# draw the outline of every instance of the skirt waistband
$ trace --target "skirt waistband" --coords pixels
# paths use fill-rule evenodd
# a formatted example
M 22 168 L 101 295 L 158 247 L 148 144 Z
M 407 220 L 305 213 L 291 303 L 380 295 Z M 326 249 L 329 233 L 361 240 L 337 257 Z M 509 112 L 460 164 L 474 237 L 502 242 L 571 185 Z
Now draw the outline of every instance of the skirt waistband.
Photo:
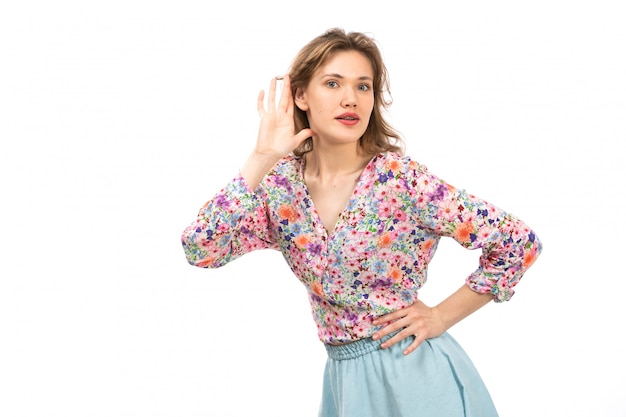
M 336 360 L 342 360 L 358 358 L 358 357 L 363 356 L 377 350 L 381 349 L 380 345 L 385 341 L 389 339 L 401 330 L 398 330 L 378 340 L 373 340 L 371 337 L 358 340 L 349 344 L 338 345 L 324 344 L 329 358 Z

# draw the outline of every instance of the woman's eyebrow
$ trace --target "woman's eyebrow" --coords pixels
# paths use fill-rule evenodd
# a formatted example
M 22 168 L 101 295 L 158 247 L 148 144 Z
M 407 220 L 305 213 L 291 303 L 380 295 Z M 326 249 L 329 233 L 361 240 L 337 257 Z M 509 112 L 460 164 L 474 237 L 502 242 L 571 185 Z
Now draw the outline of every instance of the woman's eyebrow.
M 337 73 L 328 73 L 330 74 L 325 74 L 320 77 L 321 78 L 329 77 L 334 78 L 342 79 L 346 78 L 342 75 Z M 357 79 L 362 80 L 366 80 L 373 81 L 373 78 L 369 76 L 362 76 Z

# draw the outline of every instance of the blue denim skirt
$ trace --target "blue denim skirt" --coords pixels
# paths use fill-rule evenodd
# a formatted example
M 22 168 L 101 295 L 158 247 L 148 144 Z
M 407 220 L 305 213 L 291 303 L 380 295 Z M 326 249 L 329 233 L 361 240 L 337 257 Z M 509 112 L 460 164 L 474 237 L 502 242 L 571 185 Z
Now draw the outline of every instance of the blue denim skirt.
M 408 338 L 386 349 L 379 348 L 383 340 L 375 341 L 370 338 L 339 346 L 325 345 L 328 355 L 325 370 L 319 417 L 498 417 L 497 412 L 486 386 L 467 354 L 450 334 L 444 332 L 442 336 L 424 341 L 415 351 L 408 355 L 402 353 L 412 342 L 413 338 Z

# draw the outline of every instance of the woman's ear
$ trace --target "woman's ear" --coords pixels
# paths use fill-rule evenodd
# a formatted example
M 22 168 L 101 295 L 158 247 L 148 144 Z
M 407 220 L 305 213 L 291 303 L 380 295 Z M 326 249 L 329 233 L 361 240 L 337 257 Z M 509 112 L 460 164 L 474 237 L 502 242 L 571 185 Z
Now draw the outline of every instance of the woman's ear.
M 308 104 L 306 103 L 306 99 L 304 91 L 302 88 L 297 88 L 295 93 L 295 97 L 294 100 L 297 107 L 301 110 L 305 112 L 308 110 Z

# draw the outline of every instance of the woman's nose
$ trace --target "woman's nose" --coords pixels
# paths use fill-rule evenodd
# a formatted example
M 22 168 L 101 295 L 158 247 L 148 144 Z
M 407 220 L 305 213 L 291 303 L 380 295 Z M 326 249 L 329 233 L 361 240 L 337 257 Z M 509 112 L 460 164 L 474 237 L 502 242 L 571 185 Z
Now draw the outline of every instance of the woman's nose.
M 348 90 L 344 95 L 342 102 L 342 106 L 345 107 L 355 107 L 356 105 L 356 100 L 354 92 Z

